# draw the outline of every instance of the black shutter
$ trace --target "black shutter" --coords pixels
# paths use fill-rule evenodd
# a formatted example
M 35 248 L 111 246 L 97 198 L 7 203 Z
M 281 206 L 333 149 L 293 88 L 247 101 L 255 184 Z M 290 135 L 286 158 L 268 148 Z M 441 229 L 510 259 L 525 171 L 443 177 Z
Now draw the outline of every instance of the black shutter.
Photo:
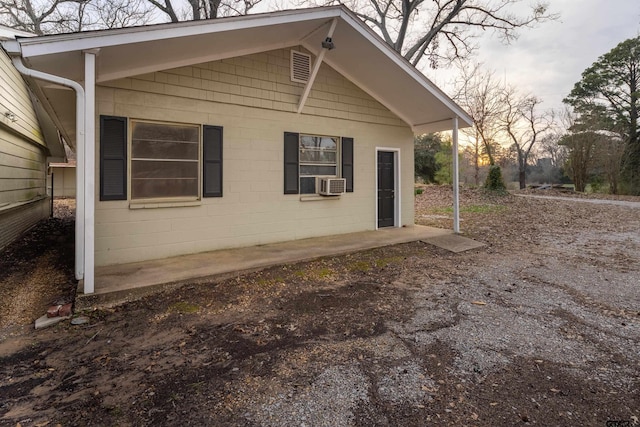
M 100 201 L 117 200 L 127 200 L 127 118 L 123 117 L 104 116 L 100 116 Z
M 295 133 L 285 132 L 284 137 L 284 194 L 299 194 L 299 134 Z
M 222 127 L 203 125 L 203 197 L 222 197 L 222 161 L 223 139 Z
M 353 192 L 354 167 L 353 164 L 354 164 L 353 160 L 354 142 L 353 138 L 346 137 L 342 137 L 342 177 L 346 179 L 346 192 Z

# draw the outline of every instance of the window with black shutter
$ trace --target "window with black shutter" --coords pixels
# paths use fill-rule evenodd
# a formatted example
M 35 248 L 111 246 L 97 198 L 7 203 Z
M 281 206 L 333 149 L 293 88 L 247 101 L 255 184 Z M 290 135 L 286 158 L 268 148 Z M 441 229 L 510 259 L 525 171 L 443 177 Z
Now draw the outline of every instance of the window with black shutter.
M 284 168 L 285 194 L 316 194 L 320 190 L 315 186 L 319 178 L 336 178 L 341 177 L 345 179 L 345 192 L 353 192 L 354 163 L 353 158 L 353 138 L 310 135 L 285 132 L 284 145 Z
M 354 142 L 353 138 L 347 137 L 342 137 L 342 148 L 341 152 L 342 160 L 342 178 L 346 179 L 346 184 L 345 188 L 346 192 L 353 192 L 354 190 L 353 184 L 354 176 L 354 163 L 353 158 L 354 146 Z
M 222 151 L 223 147 L 222 136 L 223 127 L 205 125 L 203 128 L 203 197 L 222 197 Z
M 127 121 L 126 117 L 100 116 L 100 201 L 119 200 L 127 200 Z
M 299 134 L 295 133 L 285 132 L 284 137 L 284 194 L 299 194 Z

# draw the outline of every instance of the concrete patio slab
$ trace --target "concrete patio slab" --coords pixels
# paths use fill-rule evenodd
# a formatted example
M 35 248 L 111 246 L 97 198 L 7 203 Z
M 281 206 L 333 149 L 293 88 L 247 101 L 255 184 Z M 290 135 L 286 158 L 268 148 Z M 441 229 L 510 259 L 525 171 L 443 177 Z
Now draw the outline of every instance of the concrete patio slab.
M 326 256 L 332 256 L 403 243 L 418 241 L 432 243 L 432 239 L 447 236 L 462 238 L 453 234 L 450 230 L 415 225 L 410 227 L 393 228 L 297 240 L 279 243 L 201 253 L 164 259 L 109 266 L 97 267 L 95 274 L 95 294 L 84 294 L 80 283 L 76 300 L 76 310 L 89 308 L 95 306 L 107 306 L 139 298 L 147 294 L 178 286 L 185 283 L 216 279 L 220 280 L 225 278 L 275 265 L 306 261 Z
M 436 246 L 454 253 L 458 253 L 479 248 L 486 246 L 485 244 L 456 234 L 449 234 L 436 236 L 421 240 L 424 242 Z

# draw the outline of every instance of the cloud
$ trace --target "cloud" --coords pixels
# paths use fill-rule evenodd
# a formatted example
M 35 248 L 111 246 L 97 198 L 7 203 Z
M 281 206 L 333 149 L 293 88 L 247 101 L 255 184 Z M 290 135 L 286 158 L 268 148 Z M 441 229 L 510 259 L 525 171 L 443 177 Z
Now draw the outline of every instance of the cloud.
M 509 45 L 502 44 L 494 37 L 485 37 L 480 43 L 479 55 L 478 59 L 488 67 L 495 69 L 499 75 L 504 74 L 508 82 L 519 86 L 545 100 L 545 107 L 562 108 L 562 100 L 571 90 L 573 86 L 580 78 L 582 72 L 602 55 L 624 40 L 638 35 L 640 27 L 640 2 L 633 0 L 604 1 L 600 0 L 556 0 L 551 3 L 552 12 L 560 13 L 561 17 L 558 21 L 541 24 L 537 28 L 521 30 L 519 39 Z M 518 5 L 520 12 L 526 12 L 526 5 Z

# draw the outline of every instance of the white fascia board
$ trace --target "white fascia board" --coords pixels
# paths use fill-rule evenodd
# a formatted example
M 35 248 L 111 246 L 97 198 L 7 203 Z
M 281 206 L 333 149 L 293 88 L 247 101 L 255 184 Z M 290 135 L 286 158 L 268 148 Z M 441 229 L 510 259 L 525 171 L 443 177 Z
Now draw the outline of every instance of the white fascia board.
M 0 44 L 9 55 L 13 55 L 20 54 L 21 52 L 21 47 L 20 43 L 16 40 L 3 40 L 5 41 L 0 41 Z
M 418 124 L 411 127 L 416 135 L 420 135 L 428 133 L 448 131 L 453 129 L 453 118 L 429 123 Z M 466 126 L 459 126 L 459 128 L 472 126 L 470 125 Z
M 326 19 L 341 16 L 341 7 L 307 10 L 303 9 L 263 15 L 250 15 L 233 18 L 226 18 L 218 20 L 204 20 L 166 24 L 160 24 L 156 26 L 138 27 L 38 37 L 19 40 L 24 57 L 47 55 L 65 52 L 77 51 L 121 45 L 138 43 L 230 31 L 322 19 Z
M 394 50 L 367 26 L 361 21 L 343 9 L 340 9 L 341 14 L 341 18 L 349 24 L 364 37 L 368 39 L 382 53 L 394 62 L 415 80 L 421 84 L 425 89 L 432 93 L 435 97 L 452 111 L 454 117 L 457 116 L 464 123 L 468 126 L 472 126 L 473 122 L 470 116 L 450 98 L 413 66 L 406 61 L 399 53 Z M 416 125 L 409 123 L 413 126 Z
M 17 37 L 32 37 L 36 36 L 35 34 L 20 30 L 17 30 L 6 26 L 0 25 L 0 39 L 13 39 Z

